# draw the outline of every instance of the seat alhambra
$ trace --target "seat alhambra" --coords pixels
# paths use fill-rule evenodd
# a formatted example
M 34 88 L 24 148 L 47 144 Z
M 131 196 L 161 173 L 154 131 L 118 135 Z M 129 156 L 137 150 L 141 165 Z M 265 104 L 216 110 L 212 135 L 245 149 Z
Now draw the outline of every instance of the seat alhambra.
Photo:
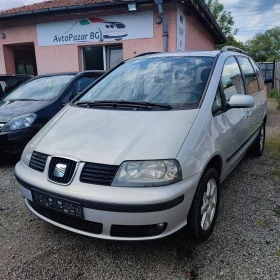
M 212 51 L 148 54 L 125 61 L 100 79 L 61 110 L 27 145 L 15 169 L 16 176 L 27 207 L 35 215 L 49 223 L 80 234 L 108 239 L 131 240 L 144 240 L 164 237 L 184 228 L 188 236 L 202 241 L 209 237 L 213 229 L 218 212 L 220 185 L 247 152 L 257 157 L 263 153 L 267 112 L 266 107 L 267 101 L 266 92 L 260 71 L 254 61 L 242 50 L 226 47 L 219 51 Z

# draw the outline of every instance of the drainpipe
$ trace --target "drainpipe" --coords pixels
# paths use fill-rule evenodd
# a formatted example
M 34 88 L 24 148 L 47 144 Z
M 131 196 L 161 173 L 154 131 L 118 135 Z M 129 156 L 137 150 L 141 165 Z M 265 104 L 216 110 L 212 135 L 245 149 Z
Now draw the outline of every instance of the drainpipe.
M 158 7 L 158 11 L 162 18 L 163 28 L 163 52 L 168 52 L 168 38 L 167 21 L 166 16 L 163 10 L 163 0 L 154 0 L 155 3 Z

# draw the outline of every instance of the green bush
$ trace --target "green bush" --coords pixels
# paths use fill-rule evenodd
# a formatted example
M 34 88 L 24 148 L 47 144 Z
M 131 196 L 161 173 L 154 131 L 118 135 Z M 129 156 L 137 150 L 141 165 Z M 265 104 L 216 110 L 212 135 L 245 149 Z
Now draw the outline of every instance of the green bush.
M 279 96 L 277 89 L 274 87 L 274 89 L 273 87 L 269 93 L 268 92 L 268 97 L 273 98 L 278 98 Z

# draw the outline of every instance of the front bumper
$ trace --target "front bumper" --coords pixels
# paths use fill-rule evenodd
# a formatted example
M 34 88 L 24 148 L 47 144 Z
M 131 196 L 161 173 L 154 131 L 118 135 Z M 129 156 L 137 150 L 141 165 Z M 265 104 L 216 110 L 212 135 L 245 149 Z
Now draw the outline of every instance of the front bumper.
M 81 234 L 99 238 L 117 240 L 146 240 L 164 237 L 175 232 L 187 224 L 187 217 L 197 185 L 199 179 L 199 175 L 192 176 L 188 179 L 172 185 L 162 187 L 148 188 L 128 188 L 100 186 L 81 183 L 78 178 L 74 178 L 73 182 L 68 186 L 63 186 L 52 183 L 47 180 L 47 170 L 42 173 L 38 172 L 30 168 L 20 161 L 16 166 L 15 170 L 17 179 L 20 185 L 20 189 L 25 199 L 25 202 L 30 211 L 40 218 L 56 226 Z M 33 202 L 32 190 L 36 190 L 62 198 L 78 202 L 82 205 L 84 216 L 82 221 L 77 218 L 73 218 L 37 204 Z M 162 230 L 157 231 L 153 231 L 153 234 L 145 234 L 145 230 L 149 232 L 156 229 L 159 224 L 162 226 Z
M 0 154 L 2 155 L 9 156 L 15 154 L 21 154 L 27 144 L 33 137 L 36 133 L 37 131 L 33 128 L 27 128 L 23 129 L 14 131 L 2 132 L 0 130 Z

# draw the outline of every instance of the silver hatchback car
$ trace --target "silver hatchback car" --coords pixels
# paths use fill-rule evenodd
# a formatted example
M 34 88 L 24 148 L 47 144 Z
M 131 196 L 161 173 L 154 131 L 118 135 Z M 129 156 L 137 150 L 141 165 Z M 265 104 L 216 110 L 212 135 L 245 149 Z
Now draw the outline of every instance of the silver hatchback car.
M 213 229 L 218 212 L 220 184 L 248 151 L 255 156 L 259 156 L 263 153 L 265 137 L 265 127 L 267 115 L 267 99 L 265 86 L 259 69 L 251 58 L 241 50 L 225 46 L 221 51 L 209 51 L 144 55 L 126 61 L 110 72 L 81 94 L 54 117 L 27 145 L 15 169 L 16 177 L 26 204 L 30 211 L 43 220 L 57 226 L 80 234 L 107 239 L 130 240 L 145 240 L 159 238 L 169 235 L 184 227 L 188 236 L 202 241 L 209 237 Z

